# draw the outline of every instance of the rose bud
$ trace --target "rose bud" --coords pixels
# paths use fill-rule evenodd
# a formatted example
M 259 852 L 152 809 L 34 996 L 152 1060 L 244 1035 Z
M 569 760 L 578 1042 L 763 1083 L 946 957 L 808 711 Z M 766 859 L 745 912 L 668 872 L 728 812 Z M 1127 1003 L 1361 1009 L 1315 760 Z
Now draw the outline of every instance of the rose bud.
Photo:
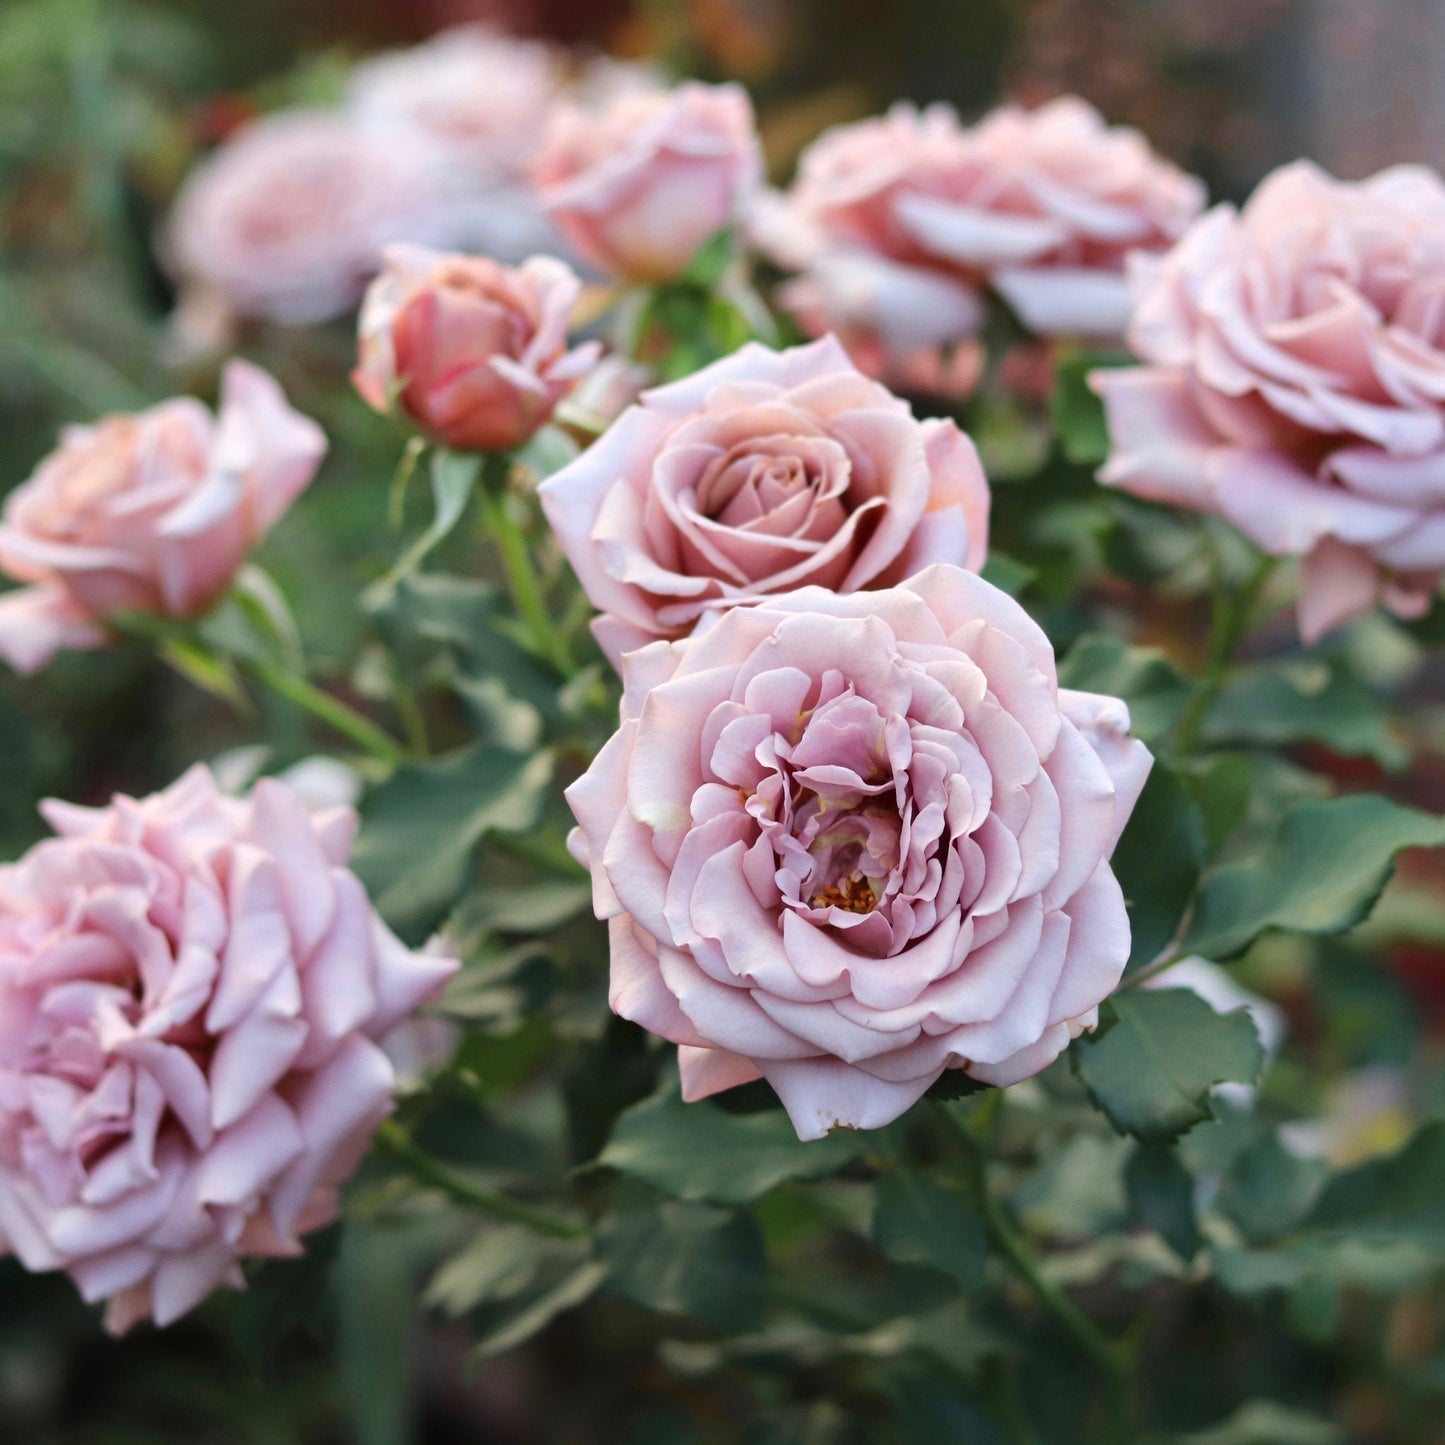
M 202 614 L 225 592 L 247 555 L 310 482 L 325 451 L 325 439 L 317 424 L 293 411 L 273 378 L 245 362 L 233 361 L 225 369 L 217 415 L 192 398 L 171 399 L 138 414 L 114 416 L 63 432 L 60 447 L 6 499 L 0 518 L 0 569 L 29 586 L 0 597 L 0 656 L 22 673 L 41 669 L 61 647 L 97 647 L 105 642 L 103 619 L 128 610 L 181 619 Z
M 1049 640 L 1009 596 L 960 567 L 933 566 L 896 588 L 844 596 L 815 586 L 727 612 L 683 642 L 653 644 L 625 656 L 621 727 L 566 795 L 579 822 L 572 850 L 591 871 L 596 913 L 609 922 L 613 1010 L 679 1046 L 684 1098 L 695 1099 L 761 1077 L 775 1089 L 804 1140 L 838 1127 L 879 1128 L 901 1115 L 949 1068 L 1000 1086 L 1039 1072 L 1097 1018 L 1097 1007 L 1117 984 L 1130 951 L 1130 922 L 1109 859 L 1152 765 L 1120 700 L 1059 689 Z
M 599 115 L 571 106 L 559 107 L 533 166 L 533 175 L 543 207 L 583 259 L 607 274 L 656 285 L 680 278 L 704 243 L 729 224 L 742 221 L 762 185 L 762 160 L 750 101 L 741 86 L 687 83 L 670 92 L 633 91 L 621 94 Z
M 709 611 L 816 584 L 843 592 L 892 585 L 937 560 L 978 568 L 985 556 L 990 496 L 975 448 L 950 419 L 917 420 L 905 403 L 858 371 L 834 338 L 779 352 L 754 344 L 684 380 L 645 393 L 600 439 L 538 489 L 544 512 L 600 617 L 593 630 L 614 664 L 625 650 L 656 638 L 681 638 Z
M 1113 452 L 1099 480 L 1140 496 L 1212 514 L 1235 525 L 1268 554 L 1303 558 L 1298 625 L 1307 642 L 1380 603 L 1403 618 L 1426 611 L 1445 568 L 1445 359 L 1438 301 L 1445 283 L 1445 183 L 1431 170 L 1401 165 L 1361 182 L 1338 181 L 1306 162 L 1272 173 L 1240 212 L 1225 204 L 1212 210 L 1163 258 L 1137 258 L 1132 271 L 1134 310 L 1128 340 L 1145 367 L 1095 372 L 1092 379 L 1105 404 Z
M 0 1241 L 31 1271 L 65 1270 L 88 1301 L 107 1300 L 106 1325 L 115 1334 L 148 1317 L 165 1326 L 222 1284 L 240 1286 L 243 1258 L 300 1254 L 300 1235 L 336 1217 L 338 1187 L 352 1173 L 392 1102 L 395 1074 L 381 1043 L 391 1029 L 439 989 L 457 966 L 453 959 L 408 951 L 384 926 L 347 864 L 357 819 L 347 807 L 312 815 L 283 783 L 262 779 L 246 800 L 226 796 L 200 766 L 160 793 L 92 809 L 51 801 L 41 809 L 57 834 L 0 871 Z
M 550 257 L 534 257 L 513 269 L 484 257 L 437 253 L 410 246 L 387 247 L 382 271 L 368 289 L 359 321 L 359 362 L 352 379 L 364 399 L 379 412 L 395 409 L 440 444 L 461 450 L 505 451 L 523 442 L 546 422 L 559 402 L 595 362 L 602 348 L 594 341 L 567 351 L 568 325 L 581 284 L 568 266 Z

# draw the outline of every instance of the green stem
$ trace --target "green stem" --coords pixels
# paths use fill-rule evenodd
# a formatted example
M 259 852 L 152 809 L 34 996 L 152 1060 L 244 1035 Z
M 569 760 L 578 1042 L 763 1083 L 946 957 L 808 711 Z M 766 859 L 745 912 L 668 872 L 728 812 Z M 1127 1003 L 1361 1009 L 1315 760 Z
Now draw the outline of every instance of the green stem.
M 382 762 L 394 766 L 407 760 L 407 752 L 393 737 L 356 710 L 299 675 L 261 658 L 236 657 L 236 663 L 258 681 L 288 701 L 325 723 Z
M 505 480 L 509 464 L 505 458 L 489 457 L 481 488 L 483 521 L 498 548 L 514 604 L 535 650 L 546 659 L 565 677 L 572 676 L 573 663 L 569 648 L 546 605 L 524 533 L 507 503 Z
M 1058 1285 L 1048 1278 L 1020 1231 L 988 1186 L 986 1146 L 965 1123 L 946 1107 L 940 1109 L 964 1145 L 971 1187 L 983 1214 L 989 1237 L 996 1250 L 1078 1348 L 1104 1375 L 1108 1394 L 1113 1445 L 1119 1445 L 1130 1436 L 1127 1426 L 1133 1394 L 1133 1361 L 1123 1348 L 1110 1340 Z M 983 1106 L 990 1121 L 999 1107 L 992 1100 Z
M 1252 624 L 1256 603 L 1275 566 L 1276 558 L 1262 554 L 1250 575 L 1236 592 L 1226 592 L 1217 570 L 1213 592 L 1211 634 L 1198 688 L 1175 727 L 1170 742 L 1171 752 L 1179 756 L 1194 751 L 1204 723 L 1227 678 L 1234 655 Z
M 523 1225 L 536 1232 L 558 1238 L 576 1239 L 585 1237 L 588 1232 L 584 1225 L 552 1214 L 480 1185 L 423 1151 L 393 1119 L 382 1124 L 375 1141 L 382 1150 L 406 1165 L 416 1178 L 448 1194 L 458 1201 L 494 1217 Z

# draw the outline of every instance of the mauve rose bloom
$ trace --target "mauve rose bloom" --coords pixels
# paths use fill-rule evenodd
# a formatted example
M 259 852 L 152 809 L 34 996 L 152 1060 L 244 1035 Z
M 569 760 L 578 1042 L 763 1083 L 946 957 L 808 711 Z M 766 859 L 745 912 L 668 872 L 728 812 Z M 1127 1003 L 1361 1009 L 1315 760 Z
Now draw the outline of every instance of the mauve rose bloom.
M 1417 616 L 1427 608 L 1445 565 L 1445 185 L 1429 169 L 1397 166 L 1361 183 L 1337 181 L 1307 162 L 1273 172 L 1239 213 L 1228 204 L 1212 209 L 1165 258 L 1137 258 L 1133 271 L 1135 310 L 1128 340 L 1145 367 L 1096 372 L 1091 380 L 1104 400 L 1114 451 L 1099 480 L 1145 497 L 1213 514 L 1230 521 L 1269 554 L 1303 557 L 1299 623 L 1308 642 L 1380 601 L 1400 616 Z
M 107 1300 L 106 1326 L 117 1334 L 147 1316 L 167 1325 L 221 1284 L 241 1285 L 241 1258 L 299 1254 L 298 1235 L 335 1217 L 338 1186 L 351 1174 L 393 1099 L 393 1068 L 379 1042 L 456 970 L 453 959 L 410 952 L 385 928 L 347 864 L 356 820 L 349 808 L 312 815 L 281 782 L 262 779 L 246 800 L 227 797 L 200 766 L 161 793 L 93 809 L 50 801 L 42 810 L 57 834 L 0 871 L 0 1243 L 32 1271 L 65 1270 L 88 1301 Z
M 602 347 L 595 341 L 567 350 L 569 321 L 581 282 L 564 263 L 549 257 L 532 257 L 515 270 L 484 257 L 440 253 L 409 246 L 395 246 L 384 252 L 384 269 L 368 289 L 359 319 L 359 363 L 352 378 L 360 394 L 379 412 L 397 410 L 440 444 L 460 450 L 503 451 L 519 445 L 545 423 L 558 403 L 596 361 Z
M 814 286 L 806 295 L 836 307 L 839 327 L 865 326 L 899 355 L 923 346 L 952 344 L 974 333 L 982 320 L 979 289 L 991 286 L 1035 334 L 1117 335 L 1129 316 L 1124 260 L 1131 249 L 1161 250 L 1183 232 L 1205 204 L 1202 185 L 1155 155 L 1138 132 L 1106 123 L 1082 100 L 1066 96 L 1031 111 L 1005 106 L 966 130 L 949 107 L 897 105 L 882 117 L 831 129 L 806 150 L 788 197 L 763 208 L 760 241 L 781 263 L 807 272 Z
M 361 63 L 350 77 L 345 101 L 348 111 L 366 130 L 436 154 L 441 184 L 458 205 L 451 242 L 511 263 L 558 247 L 558 234 L 540 210 L 528 176 L 528 165 L 566 81 L 564 57 L 550 45 L 511 36 L 483 24 L 456 27 L 412 48 L 385 53 Z
M 834 1126 L 877 1128 L 900 1116 L 948 1068 L 1000 1086 L 1040 1071 L 1095 1019 L 1129 957 L 1130 925 L 1109 858 L 1152 764 L 1118 699 L 1059 690 L 1051 644 L 1017 604 L 979 576 L 936 565 L 894 589 L 843 596 L 815 587 L 728 612 L 683 643 L 656 643 L 626 657 L 621 727 L 566 795 L 579 822 L 572 848 L 592 873 L 595 911 L 610 924 L 612 1008 L 679 1046 L 684 1096 L 692 1100 L 763 1076 L 778 1093 L 802 1139 L 818 1138 Z
M 750 101 L 741 86 L 687 83 L 670 92 L 626 91 L 599 113 L 568 105 L 556 111 L 532 171 L 542 206 L 584 260 L 610 275 L 644 283 L 662 283 L 681 277 L 704 242 L 729 224 L 743 221 L 762 184 L 762 159 Z
M 182 186 L 169 217 L 163 249 L 182 286 L 216 294 L 236 314 L 288 323 L 320 322 L 352 308 L 379 265 L 382 246 L 395 241 L 448 245 L 459 226 L 457 207 L 431 148 L 419 147 L 405 134 L 376 134 L 347 115 L 316 110 L 279 111 L 242 129 L 200 163 Z
M 975 448 L 950 419 L 916 420 L 908 405 L 859 372 L 834 337 L 780 352 L 755 343 L 679 382 L 646 392 L 596 443 L 538 488 L 546 516 L 600 617 L 592 628 L 611 660 L 651 639 L 682 637 L 709 611 L 814 584 L 845 592 L 888 586 L 937 561 L 981 567 L 986 549 L 990 494 Z
M 192 398 L 172 399 L 135 415 L 118 415 L 63 431 L 60 446 L 6 499 L 0 518 L 0 569 L 29 586 L 0 596 L 0 656 L 21 672 L 33 672 L 46 665 L 60 647 L 101 646 L 106 639 L 100 621 L 127 610 L 180 618 L 201 614 L 222 595 L 251 550 L 310 482 L 327 447 L 319 426 L 291 409 L 275 380 L 251 364 L 233 360 L 225 369 L 217 415 Z

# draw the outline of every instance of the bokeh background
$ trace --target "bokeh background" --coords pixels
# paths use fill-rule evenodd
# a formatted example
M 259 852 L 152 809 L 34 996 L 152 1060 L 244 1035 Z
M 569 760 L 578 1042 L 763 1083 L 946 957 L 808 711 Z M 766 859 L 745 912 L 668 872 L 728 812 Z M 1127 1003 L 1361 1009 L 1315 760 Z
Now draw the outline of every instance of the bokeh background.
M 152 242 L 176 185 L 197 156 L 260 108 L 335 96 L 353 59 L 470 20 L 659 63 L 674 73 L 743 80 L 755 96 L 774 179 L 786 179 L 797 151 L 826 125 L 876 112 L 893 99 L 948 100 L 967 117 L 1008 96 L 1032 102 L 1070 91 L 1145 131 L 1157 148 L 1206 179 L 1215 198 L 1240 198 L 1267 169 L 1304 154 L 1349 177 L 1401 160 L 1445 162 L 1445 5 L 1436 0 L 609 0 L 57 0 L 0 0 L 0 490 L 24 478 L 64 424 L 214 384 L 214 374 L 167 359 L 166 322 L 174 298 Z M 248 1294 L 218 1298 L 178 1329 L 112 1345 L 64 1280 L 32 1278 L 0 1262 L 0 1440 L 17 1445 L 141 1442 L 398 1442 L 412 1419 L 423 1442 L 620 1441 L 627 1445 L 681 1441 L 667 1396 L 686 1387 L 656 1378 L 625 1313 L 561 1323 L 527 1353 L 468 1368 L 465 1338 L 413 1315 L 412 1264 L 404 1253 L 360 1255 L 333 1234 L 319 1237 L 304 1264 L 266 1269 Z M 81 800 L 162 785 L 188 764 L 257 734 L 283 760 L 306 749 L 295 723 L 264 710 L 248 724 L 136 652 L 64 658 L 37 681 L 0 677 L 0 848 L 8 858 L 37 836 L 36 799 L 58 789 Z M 343 385 L 353 343 L 347 324 L 256 338 L 251 354 L 278 373 L 297 406 L 323 420 L 334 446 L 318 486 L 261 556 L 284 586 L 306 579 L 306 648 L 334 687 L 365 690 L 354 596 L 392 558 L 396 540 L 385 524 L 392 435 Z M 1320 1369 L 1316 1358 L 1238 1335 L 1236 1369 L 1278 1377 Z M 1385 1017 L 1383 1039 L 1418 1002 L 1384 982 L 1359 1007 Z M 1427 772 L 1411 781 L 1417 804 L 1445 783 Z M 741 1420 L 749 1406 L 719 1399 L 714 1414 Z

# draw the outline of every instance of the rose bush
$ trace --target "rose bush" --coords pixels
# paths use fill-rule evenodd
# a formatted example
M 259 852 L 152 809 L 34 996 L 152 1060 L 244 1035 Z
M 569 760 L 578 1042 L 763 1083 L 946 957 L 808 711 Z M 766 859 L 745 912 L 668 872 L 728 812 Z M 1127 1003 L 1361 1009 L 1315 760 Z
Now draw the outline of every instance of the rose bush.
M 202 613 L 224 593 L 249 552 L 310 482 L 327 447 L 319 426 L 291 409 L 275 380 L 249 363 L 237 361 L 226 366 L 217 414 L 191 398 L 176 398 L 134 415 L 120 415 L 64 431 L 60 446 L 6 501 L 0 519 L 0 569 L 27 586 L 0 597 L 0 656 L 22 673 L 39 670 L 63 647 L 94 647 L 104 643 L 103 619 L 128 610 L 181 619 Z
M 763 211 L 760 239 L 781 263 L 806 273 L 783 298 L 802 317 L 874 338 L 901 362 L 927 347 L 956 344 L 974 334 L 983 319 L 980 291 L 992 287 L 1035 334 L 1118 334 L 1129 317 L 1124 261 L 1132 249 L 1161 250 L 1178 237 L 1205 204 L 1202 185 L 1154 154 L 1138 131 L 1106 125 L 1097 112 L 1077 98 L 1063 97 L 1031 111 L 1005 106 L 965 129 L 948 107 L 896 105 L 887 115 L 831 129 L 805 150 L 791 191 Z
M 532 169 L 542 206 L 583 259 L 608 274 L 637 282 L 662 283 L 681 277 L 703 243 L 726 226 L 744 220 L 762 184 L 762 159 L 751 104 L 741 86 L 687 83 L 672 91 L 625 90 L 598 114 L 573 105 L 558 107 Z
M 567 795 L 579 823 L 574 851 L 591 868 L 596 912 L 610 923 L 612 1008 L 679 1045 L 685 1098 L 695 1099 L 761 1076 L 778 1092 L 801 1138 L 818 1138 L 834 1127 L 878 1128 L 901 1114 L 948 1068 L 1000 1085 L 1037 1073 L 1094 1020 L 1129 957 L 1130 924 L 1108 859 L 1151 767 L 1150 753 L 1128 734 L 1128 711 L 1119 700 L 1058 689 L 1051 644 L 1020 607 L 989 583 L 957 567 L 936 566 L 895 588 L 847 597 L 813 587 L 728 613 L 684 643 L 657 643 L 625 658 L 622 727 Z
M 241 1258 L 300 1253 L 297 1236 L 336 1216 L 336 1187 L 350 1175 L 391 1104 L 394 1070 L 378 1041 L 444 983 L 456 961 L 407 951 L 384 926 L 346 865 L 357 820 L 347 807 L 311 815 L 283 783 L 263 779 L 245 801 L 225 796 L 202 767 L 158 794 L 91 809 L 51 801 L 42 810 L 57 835 L 0 870 L 0 1242 L 33 1271 L 65 1269 L 88 1300 L 108 1299 L 107 1326 L 118 1334 L 143 1317 L 168 1324 L 223 1282 L 239 1286 Z
M 1303 557 L 1299 627 L 1309 641 L 1380 601 L 1404 617 L 1425 611 L 1445 565 L 1445 343 L 1436 302 L 1445 278 L 1445 182 L 1423 167 L 1395 167 L 1363 182 L 1339 182 L 1307 162 L 1274 172 L 1241 210 L 1217 206 L 1166 257 L 1135 259 L 1131 346 L 1148 366 L 1093 374 L 1107 409 L 1113 452 L 1100 480 L 1145 497 L 1215 514 L 1233 523 L 1269 554 Z
M 379 265 L 381 248 L 388 243 L 448 244 L 457 233 L 460 212 L 445 186 L 436 155 L 401 132 L 376 133 L 345 114 L 314 110 L 276 112 L 241 129 L 198 165 L 178 193 L 167 224 L 163 251 L 183 289 L 214 294 L 235 314 L 286 323 L 317 322 L 340 314 L 353 306 Z
M 399 245 L 384 251 L 384 269 L 368 288 L 359 321 L 359 362 L 352 378 L 359 392 L 378 412 L 396 409 L 440 444 L 463 450 L 503 451 L 530 437 L 598 358 L 602 346 L 595 341 L 567 350 L 568 327 L 581 284 L 566 264 L 549 257 L 532 257 L 515 270 L 486 258 L 440 253 Z
M 707 610 L 817 584 L 843 592 L 891 585 L 936 560 L 979 568 L 986 552 L 989 492 L 973 443 L 949 420 L 916 421 L 907 405 L 857 370 L 835 339 L 779 352 L 754 344 L 682 381 L 647 392 L 588 451 L 540 486 L 543 509 L 600 617 L 593 628 L 611 659 L 651 638 L 683 636 Z

